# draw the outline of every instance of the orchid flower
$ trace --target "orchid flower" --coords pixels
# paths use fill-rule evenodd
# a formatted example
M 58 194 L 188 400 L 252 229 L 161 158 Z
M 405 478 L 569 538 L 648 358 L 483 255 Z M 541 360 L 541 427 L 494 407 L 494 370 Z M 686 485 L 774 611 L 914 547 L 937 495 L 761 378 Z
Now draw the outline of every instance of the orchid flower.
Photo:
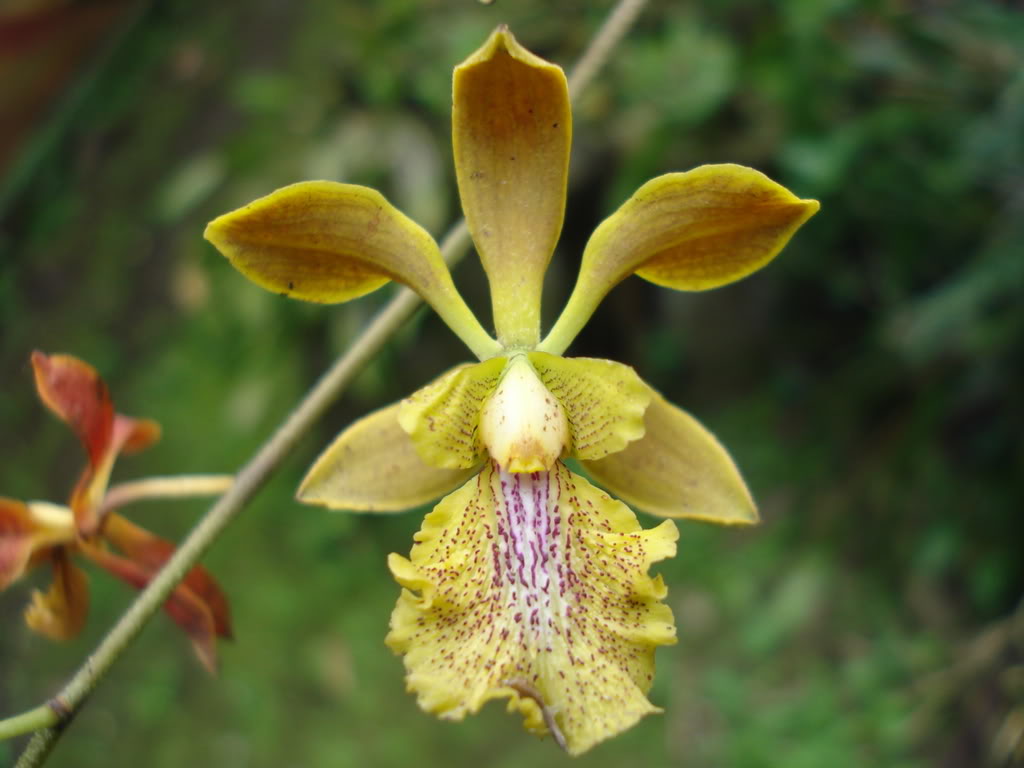
M 676 641 L 663 579 L 648 575 L 650 564 L 674 555 L 677 530 L 670 520 L 644 531 L 631 509 L 570 470 L 563 460 L 574 458 L 594 480 L 635 508 L 662 517 L 745 525 L 757 521 L 756 507 L 728 452 L 695 419 L 666 401 L 625 364 L 562 356 L 604 296 L 631 273 L 676 290 L 702 291 L 736 281 L 770 262 L 819 203 L 798 198 L 757 171 L 734 165 L 713 165 L 661 176 L 645 184 L 595 231 L 584 251 L 579 279 L 560 318 L 542 340 L 540 322 L 542 282 L 563 223 L 571 132 L 570 101 L 562 69 L 528 52 L 503 25 L 454 72 L 453 139 L 458 188 L 468 226 L 489 280 L 496 338 L 487 333 L 459 295 L 433 238 L 372 189 L 322 180 L 288 186 L 209 223 L 205 236 L 248 278 L 275 293 L 326 304 L 357 298 L 393 280 L 415 289 L 481 361 L 457 367 L 403 401 L 354 422 L 318 459 L 299 488 L 299 500 L 338 509 L 384 512 L 408 509 L 447 494 L 427 516 L 408 558 L 392 553 L 388 565 L 402 588 L 386 643 L 404 657 L 408 686 L 424 709 L 452 721 L 476 712 L 490 699 L 507 698 L 531 732 L 549 733 L 575 755 L 659 710 L 645 698 L 654 674 L 654 647 Z
M 115 412 L 107 387 L 93 367 L 75 357 L 34 352 L 31 358 L 38 395 L 45 405 L 76 432 L 89 458 L 66 506 L 40 501 L 23 502 L 0 497 L 0 592 L 21 577 L 31 567 L 49 562 L 53 568 L 53 583 L 46 592 L 34 591 L 24 619 L 31 630 L 57 640 L 71 639 L 81 631 L 88 613 L 89 597 L 85 572 L 73 562 L 72 555 L 81 555 L 138 589 L 145 587 L 174 551 L 174 545 L 127 520 L 111 510 L 132 495 L 107 489 L 116 456 L 142 450 L 160 438 L 160 426 L 154 421 L 131 418 Z M 189 636 L 199 659 L 212 672 L 216 666 L 216 637 L 231 637 L 229 605 L 218 585 L 203 567 L 195 566 L 164 604 L 168 614 Z M 175 496 L 214 493 L 225 490 L 224 476 L 188 478 L 188 487 L 162 477 L 157 485 L 165 490 L 148 496 Z

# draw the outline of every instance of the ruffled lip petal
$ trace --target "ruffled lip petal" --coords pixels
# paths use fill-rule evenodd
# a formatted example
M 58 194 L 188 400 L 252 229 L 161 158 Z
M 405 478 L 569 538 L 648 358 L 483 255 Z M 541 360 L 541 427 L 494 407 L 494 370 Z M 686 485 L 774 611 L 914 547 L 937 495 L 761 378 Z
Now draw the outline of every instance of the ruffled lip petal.
M 490 283 L 494 320 L 498 338 L 504 346 L 533 346 L 539 339 L 541 296 L 544 274 L 560 234 L 564 215 L 571 135 L 571 113 L 566 79 L 561 69 L 529 52 L 517 42 L 504 24 L 496 29 L 482 47 L 455 69 L 453 81 L 453 147 L 458 186 L 466 220 Z
M 436 499 L 455 489 L 476 471 L 476 467 L 457 469 L 444 469 L 429 465 L 420 458 L 410 437 L 400 426 L 398 416 L 401 404 L 397 403 L 358 420 L 343 431 L 315 462 L 300 485 L 297 496 L 300 501 L 336 509 L 376 512 L 391 512 L 409 509 Z
M 753 524 L 759 521 L 757 508 L 733 460 L 717 439 L 694 418 L 651 390 L 652 400 L 645 417 L 646 432 L 643 438 L 630 444 L 623 450 L 595 461 L 583 461 L 583 466 L 594 480 L 631 505 L 641 510 L 661 517 L 694 519 L 723 524 Z
M 220 216 L 208 225 L 203 235 L 246 277 L 269 291 L 312 302 L 337 303 L 361 297 L 393 279 L 408 286 L 426 300 L 478 357 L 485 358 L 498 351 L 498 344 L 485 332 L 456 290 L 435 240 L 422 228 L 391 205 L 378 191 L 362 186 L 326 181 L 309 181 L 286 186 L 235 211 Z
M 634 724 L 641 716 L 658 711 L 644 696 L 651 685 L 655 646 L 676 641 L 671 612 L 661 601 L 667 592 L 661 578 L 648 576 L 650 564 L 675 554 L 676 529 L 670 521 L 644 532 L 631 511 L 557 463 L 550 472 L 505 474 L 492 462 L 474 479 L 443 500 L 425 520 L 409 559 L 392 554 L 388 565 L 404 589 L 392 616 L 388 645 L 404 657 L 408 684 L 425 710 L 454 721 L 479 710 L 491 698 L 511 698 L 509 707 L 524 714 L 526 728 L 540 734 L 556 728 L 570 754 L 579 754 Z
M 779 253 L 799 227 L 819 209 L 818 201 L 800 199 L 758 171 L 738 165 L 705 165 L 687 172 L 666 174 L 645 183 L 634 195 L 596 229 L 585 248 L 578 281 L 562 314 L 538 350 L 561 355 L 611 288 L 633 273 L 660 285 L 679 290 L 700 291 L 718 287 L 740 279 L 763 267 Z

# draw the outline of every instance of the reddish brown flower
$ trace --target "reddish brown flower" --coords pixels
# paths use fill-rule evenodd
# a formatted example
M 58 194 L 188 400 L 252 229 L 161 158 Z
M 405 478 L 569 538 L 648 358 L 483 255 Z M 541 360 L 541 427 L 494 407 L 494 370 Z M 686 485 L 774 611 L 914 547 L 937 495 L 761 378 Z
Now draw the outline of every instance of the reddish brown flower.
M 104 505 L 112 467 L 118 454 L 138 451 L 158 440 L 161 431 L 157 422 L 131 418 L 115 412 L 106 384 L 89 364 L 68 355 L 46 355 L 37 351 L 31 355 L 37 391 L 44 404 L 71 427 L 83 444 L 88 460 L 66 506 L 43 502 L 24 502 L 0 497 L 0 591 L 18 579 L 32 566 L 50 562 L 54 572 L 54 581 L 46 593 L 36 590 L 25 613 L 26 624 L 35 631 L 61 641 L 79 633 L 88 611 L 89 596 L 85 573 L 72 561 L 72 555 L 80 554 L 138 589 L 144 588 L 175 551 L 175 545 L 128 521 Z M 229 604 L 219 587 L 204 568 L 195 565 L 165 603 L 165 611 L 189 635 L 200 661 L 211 671 L 216 670 L 216 637 L 231 637 Z

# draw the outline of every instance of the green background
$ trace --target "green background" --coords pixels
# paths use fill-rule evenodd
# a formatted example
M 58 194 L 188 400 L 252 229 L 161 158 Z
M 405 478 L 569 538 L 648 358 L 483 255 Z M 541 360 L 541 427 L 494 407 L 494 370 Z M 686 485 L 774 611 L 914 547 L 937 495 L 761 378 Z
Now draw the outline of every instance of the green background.
M 1024 18 L 1012 3 L 807 0 L 783 2 L 653 2 L 575 110 L 573 163 L 565 230 L 549 274 L 544 313 L 548 327 L 568 294 L 586 238 L 637 186 L 656 174 L 716 161 L 750 164 L 823 207 L 772 265 L 743 282 L 705 294 L 674 293 L 633 278 L 614 290 L 569 353 L 621 360 L 710 427 L 731 450 L 761 506 L 764 523 L 745 531 L 682 522 L 678 557 L 661 565 L 679 628 L 679 645 L 660 651 L 652 700 L 666 710 L 574 762 L 580 766 L 1003 766 L 1024 760 L 1023 504 Z M 459 216 L 449 142 L 450 70 L 503 21 L 531 51 L 570 67 L 608 10 L 608 2 L 406 0 L 214 3 L 174 0 L 131 9 L 112 26 L 106 53 L 25 142 L 4 179 L 0 243 L 0 493 L 17 498 L 65 499 L 83 460 L 73 436 L 35 401 L 28 358 L 33 348 L 79 355 L 103 372 L 121 412 L 158 419 L 166 432 L 157 447 L 119 463 L 114 477 L 237 470 L 386 299 L 391 288 L 340 308 L 306 305 L 262 292 L 241 277 L 200 237 L 205 221 L 289 182 L 320 177 L 371 184 L 436 235 Z M 85 707 L 50 760 L 53 766 L 238 766 L 567 765 L 554 744 L 527 735 L 496 703 L 462 724 L 441 723 L 419 711 L 383 638 L 398 590 L 384 566 L 388 552 L 407 552 L 423 511 L 388 517 L 352 516 L 298 506 L 291 496 L 306 467 L 337 431 L 362 413 L 404 396 L 469 354 L 436 317 L 421 311 L 383 351 L 205 558 L 231 597 L 237 641 L 222 645 L 222 674 L 207 677 L 166 615 L 157 615 Z M 93 608 L 83 636 L 60 647 L 28 633 L 19 616 L 41 571 L 0 595 L 0 715 L 28 709 L 53 694 L 127 605 L 132 590 L 94 571 Z M 129 515 L 147 527 L 179 539 L 208 505 L 192 502 L 139 505 Z M 472 257 L 459 266 L 455 280 L 482 318 L 490 317 L 485 280 Z M 23 741 L 0 744 L 0 761 L 13 758 Z

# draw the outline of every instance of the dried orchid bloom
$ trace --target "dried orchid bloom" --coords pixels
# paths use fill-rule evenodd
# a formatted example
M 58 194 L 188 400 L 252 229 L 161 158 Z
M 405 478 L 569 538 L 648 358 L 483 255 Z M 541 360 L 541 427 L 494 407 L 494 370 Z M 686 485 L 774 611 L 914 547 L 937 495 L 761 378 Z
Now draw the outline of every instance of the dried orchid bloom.
M 575 458 L 595 480 L 626 502 L 654 515 L 731 524 L 756 523 L 756 508 L 729 454 L 695 419 L 664 400 L 628 366 L 605 360 L 561 356 L 609 290 L 632 273 L 677 290 L 703 291 L 741 279 L 771 261 L 819 203 L 798 198 L 757 171 L 734 165 L 711 165 L 652 179 L 597 228 L 586 247 L 577 284 L 560 318 L 543 341 L 540 334 L 540 291 L 563 221 L 571 131 L 568 87 L 562 69 L 526 51 L 503 25 L 454 72 L 453 140 L 458 185 L 466 220 L 489 280 L 497 339 L 487 334 L 457 292 L 434 239 L 372 189 L 322 180 L 291 185 L 211 222 L 205 235 L 244 275 L 269 290 L 313 302 L 346 302 L 395 279 L 419 293 L 482 362 L 453 369 L 402 402 L 367 416 L 345 430 L 311 468 L 298 493 L 301 501 L 341 509 L 385 512 L 406 509 L 447 494 L 426 518 L 408 559 L 393 553 L 388 565 L 403 588 L 385 642 L 405 659 L 408 685 L 426 711 L 457 721 L 494 698 L 508 698 L 532 732 L 549 733 L 572 754 L 579 754 L 657 710 L 645 697 L 653 679 L 655 646 L 676 642 L 663 579 L 647 575 L 651 563 L 674 555 L 677 530 L 671 520 L 644 531 L 631 510 L 568 469 L 562 459 Z
M 54 581 L 46 593 L 35 591 L 24 617 L 31 630 L 58 640 L 73 638 L 81 629 L 88 613 L 89 599 L 86 575 L 71 559 L 80 554 L 138 589 L 145 587 L 174 551 L 174 545 L 112 512 L 108 485 L 113 464 L 119 454 L 141 450 L 159 439 L 160 427 L 155 421 L 134 419 L 115 412 L 108 389 L 93 367 L 74 357 L 33 352 L 32 361 L 38 395 L 45 405 L 72 428 L 84 446 L 89 460 L 74 489 L 68 507 L 41 501 L 26 502 L 0 497 L 0 591 L 18 579 L 31 567 L 48 562 L 54 567 Z M 165 602 L 165 610 L 188 635 L 201 662 L 212 672 L 216 667 L 216 637 L 231 637 L 229 605 L 218 585 L 202 566 L 195 566 Z

